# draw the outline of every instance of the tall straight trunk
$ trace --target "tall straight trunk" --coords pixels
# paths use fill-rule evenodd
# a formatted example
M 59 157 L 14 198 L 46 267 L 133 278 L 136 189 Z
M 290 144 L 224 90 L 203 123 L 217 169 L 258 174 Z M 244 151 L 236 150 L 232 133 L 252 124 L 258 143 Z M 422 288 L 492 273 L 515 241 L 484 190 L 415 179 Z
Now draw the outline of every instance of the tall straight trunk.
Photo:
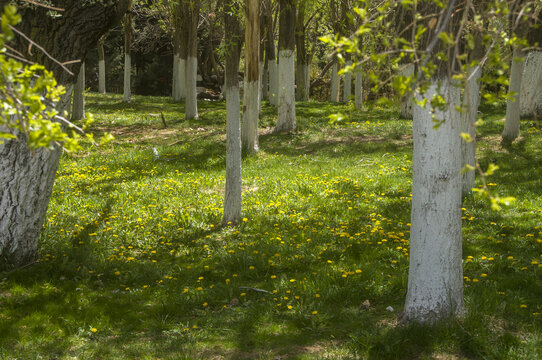
M 404 96 L 401 100 L 400 109 L 400 114 L 402 118 L 408 119 L 412 119 L 413 115 L 414 100 L 413 95 L 410 91 L 409 93 Z M 413 76 L 415 68 L 414 64 L 410 63 L 411 64 L 402 64 L 401 66 L 403 67 L 400 74 L 405 77 L 409 77 Z
M 344 77 L 343 98 L 343 102 L 348 103 L 350 100 L 352 92 L 352 73 L 353 72 L 349 71 L 345 73 Z M 346 65 L 351 67 L 352 63 L 349 59 L 346 64 Z
M 268 77 L 269 89 L 268 96 L 270 104 L 274 106 L 278 106 L 278 69 L 276 60 L 275 45 L 275 40 L 273 22 L 273 13 L 271 0 L 265 0 L 266 22 L 266 49 L 265 53 L 268 70 Z
M 36 258 L 38 241 L 45 217 L 61 152 L 60 146 L 48 149 L 29 150 L 25 138 L 21 136 L 17 139 L 5 141 L 0 148 L 0 269 L 28 264 Z M 118 1 L 85 3 L 77 1 L 66 2 L 61 18 L 48 16 L 48 9 L 38 7 L 32 8 L 28 7 L 19 9 L 22 20 L 18 27 L 24 34 L 32 34 L 33 41 L 43 46 L 52 57 L 62 62 L 74 59 L 82 59 L 89 50 L 94 49 L 99 38 L 121 18 L 128 6 L 128 1 Z M 56 106 L 60 113 L 69 106 L 75 78 L 41 52 L 27 53 L 28 43 L 16 38 L 11 45 L 18 51 L 28 56 L 31 60 L 41 64 L 55 73 L 57 81 L 66 87 L 66 92 Z M 80 63 L 65 65 L 76 75 L 79 71 Z M 0 1 L 0 6 L 5 4 Z
M 186 81 L 185 92 L 186 101 L 185 104 L 185 115 L 186 119 L 198 119 L 197 94 L 197 39 L 197 28 L 199 17 L 200 5 L 200 0 L 184 0 L 187 17 L 186 16 L 187 30 L 187 56 L 185 72 Z
M 98 75 L 99 73 L 98 80 L 99 80 L 98 87 L 98 92 L 104 94 L 106 93 L 106 76 L 105 63 L 104 42 L 105 38 L 104 40 L 105 35 L 99 39 L 98 44 Z
M 266 20 L 266 15 L 265 2 L 262 2 L 260 6 L 260 14 L 259 18 L 260 32 L 260 48 L 259 65 L 260 87 L 260 112 L 261 110 L 261 101 L 267 98 L 268 91 L 267 87 L 268 75 L 266 71 L 266 57 L 265 52 L 267 47 Z
M 411 216 L 410 250 L 408 286 L 403 316 L 404 321 L 431 324 L 450 317 L 464 314 L 462 254 L 461 197 L 461 139 L 460 135 L 461 117 L 459 109 L 461 105 L 460 90 L 452 81 L 453 77 L 458 71 L 453 47 L 447 47 L 443 42 L 431 43 L 438 34 L 429 32 L 423 34 L 420 42 L 423 49 L 435 45 L 426 56 L 433 62 L 435 70 L 423 94 L 417 96 L 417 101 L 429 104 L 423 108 L 418 105 L 414 106 L 413 127 L 413 170 Z M 430 1 L 419 3 L 418 10 L 421 16 L 441 13 L 440 28 L 449 33 L 458 33 L 462 8 L 442 8 Z M 431 101 L 437 94 L 446 101 L 447 107 L 430 108 Z M 437 58 L 436 53 L 446 53 L 446 58 Z M 439 126 L 435 128 L 435 120 L 439 120 Z
M 339 66 L 337 60 L 335 60 L 332 66 L 331 79 L 331 92 L 330 101 L 333 102 L 339 102 L 339 97 L 340 83 L 339 74 L 338 76 Z
M 259 0 L 245 0 L 246 14 L 245 39 L 245 55 L 246 67 L 244 83 L 243 116 L 241 137 L 243 150 L 249 153 L 254 153 L 258 152 L 258 131 L 259 109 L 260 77 L 259 79 L 259 54 L 260 36 L 259 15 L 260 11 Z
M 295 30 L 296 16 L 296 10 L 294 0 L 280 0 L 280 7 L 279 30 L 279 88 L 278 111 L 278 120 L 273 132 L 286 132 L 295 131 L 297 126 L 296 122 L 295 103 L 295 62 L 294 58 L 295 44 L 293 34 Z
M 85 88 L 85 62 L 83 61 L 80 68 L 75 85 L 73 89 L 73 102 L 71 118 L 73 120 L 80 120 L 85 118 L 85 94 L 84 96 Z
M 238 78 L 240 47 L 240 27 L 239 20 L 237 16 L 238 9 L 235 2 L 227 4 L 224 14 L 225 18 L 225 38 L 229 40 L 225 52 L 225 84 L 227 96 L 226 102 L 226 178 L 223 221 L 223 225 L 235 225 L 240 223 L 242 210 L 241 150 L 240 107 L 239 84 Z
M 520 132 L 520 104 L 521 100 L 519 95 L 521 91 L 522 78 L 525 61 L 524 60 L 525 53 L 520 48 L 514 47 L 513 53 L 513 57 L 510 71 L 509 94 L 515 93 L 513 94 L 510 100 L 507 101 L 506 116 L 504 129 L 502 134 L 502 138 L 504 141 L 511 142 L 519 136 Z
M 296 55 L 296 100 L 301 101 L 308 99 L 306 77 L 305 70 L 307 59 L 305 36 L 305 17 L 306 1 L 298 1 L 297 14 L 295 33 Z
M 538 118 L 542 117 L 542 51 L 531 51 L 526 58 L 523 75 L 520 96 L 521 101 L 520 102 L 521 116 L 529 117 L 533 116 Z
M 362 77 L 362 73 L 361 69 L 358 64 L 358 66 L 356 66 L 355 77 L 355 105 L 356 109 L 361 110 L 363 107 L 363 94 Z
M 460 114 L 455 107 L 460 104 L 460 90 L 452 85 L 448 79 L 442 79 L 440 83 L 440 92 L 449 105 L 446 111 L 436 111 L 435 118 L 445 120 L 439 128 L 435 129 L 430 108 L 424 109 L 417 105 L 414 108 L 413 134 L 414 140 L 412 204 L 411 222 L 410 259 L 408 289 L 404 311 L 406 319 L 424 323 L 432 323 L 446 317 L 461 314 L 464 310 L 462 283 L 463 279 L 462 266 L 461 199 L 461 183 Z M 433 81 L 423 97 L 419 96 L 418 100 L 426 99 L 430 102 L 439 85 L 437 81 Z
M 173 101 L 179 101 L 180 99 L 178 92 L 179 87 L 177 82 L 179 69 L 179 55 L 176 51 L 173 56 L 173 61 L 172 66 L 173 64 L 172 85 L 172 97 Z
M 126 12 L 124 23 L 124 48 L 125 54 L 124 75 L 124 79 L 123 102 L 131 102 L 131 52 L 132 30 L 132 22 L 131 5 L 130 1 L 130 11 Z

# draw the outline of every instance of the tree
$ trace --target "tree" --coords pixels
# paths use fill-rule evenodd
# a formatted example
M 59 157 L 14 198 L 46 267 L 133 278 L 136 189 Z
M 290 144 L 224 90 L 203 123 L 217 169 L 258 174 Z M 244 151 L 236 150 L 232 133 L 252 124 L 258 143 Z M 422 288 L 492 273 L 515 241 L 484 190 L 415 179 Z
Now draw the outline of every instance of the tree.
M 124 53 L 125 55 L 124 74 L 123 102 L 131 102 L 131 53 L 132 31 L 132 1 L 130 0 L 129 7 L 130 10 L 125 14 L 124 21 L 124 36 L 125 34 L 124 43 Z
M 454 6 L 455 1 L 451 1 L 441 9 L 431 1 L 418 2 L 418 12 L 423 16 L 434 20 L 439 26 L 423 35 L 422 41 L 427 63 L 431 60 L 435 65 L 433 73 L 429 73 L 428 83 L 423 94 L 417 96 L 418 104 L 414 107 L 413 138 L 414 143 L 411 221 L 410 258 L 407 293 L 404 311 L 404 320 L 425 323 L 433 323 L 447 317 L 460 315 L 464 312 L 463 289 L 461 213 L 461 179 L 460 118 L 460 89 L 454 85 L 451 75 L 457 73 L 457 68 L 453 67 L 455 55 L 451 46 L 444 42 L 445 36 L 440 34 L 457 34 L 461 16 L 464 9 Z M 444 54 L 444 61 L 437 61 L 436 53 Z M 446 104 L 437 104 L 436 99 L 442 99 Z M 435 129 L 434 121 L 438 121 L 439 126 Z M 427 107 L 420 106 L 423 102 L 427 102 Z
M 306 48 L 305 21 L 305 14 L 307 6 L 307 0 L 302 0 L 298 2 L 297 11 L 297 15 L 295 33 L 296 55 L 296 100 L 301 101 L 308 101 L 309 97 L 309 91 L 310 83 L 307 82 L 307 73 L 309 70 L 309 65 L 307 62 L 308 58 Z
M 520 96 L 521 100 L 520 104 L 521 116 L 535 116 L 539 119 L 542 115 L 542 51 L 530 51 L 526 58 L 523 78 Z
M 183 18 L 186 22 L 187 44 L 187 56 L 185 72 L 185 115 L 186 119 L 198 119 L 197 94 L 197 75 L 198 63 L 197 59 L 198 41 L 197 33 L 200 8 L 200 0 L 183 0 L 184 10 L 184 14 Z
M 254 153 L 258 152 L 258 130 L 260 85 L 259 66 L 260 27 L 259 23 L 260 11 L 259 0 L 245 0 L 246 19 L 245 34 L 245 57 L 246 67 L 244 83 L 243 115 L 242 130 L 241 138 L 243 150 L 249 153 Z
M 227 132 L 226 137 L 226 179 L 223 220 L 223 226 L 240 224 L 241 219 L 242 201 L 241 182 L 241 140 L 240 117 L 240 102 L 238 72 L 239 68 L 239 60 L 241 40 L 239 19 L 237 14 L 239 10 L 236 2 L 231 2 L 227 1 L 225 5 L 224 17 L 226 46 L 225 47 L 225 57 L 226 107 L 226 128 Z
M 22 265 L 33 261 L 36 257 L 39 235 L 44 221 L 61 152 L 61 145 L 54 144 L 48 148 L 29 150 L 27 138 L 19 134 L 17 139 L 7 141 L 0 145 L 0 255 L 3 268 L 14 265 Z M 27 40 L 21 36 L 14 39 L 11 47 L 28 56 L 28 61 L 36 62 L 55 72 L 57 81 L 67 87 L 67 91 L 57 105 L 57 110 L 63 110 L 69 102 L 72 86 L 75 79 L 65 69 L 67 65 L 72 74 L 79 72 L 80 62 L 62 66 L 63 62 L 78 59 L 83 59 L 86 52 L 95 47 L 97 40 L 120 19 L 128 7 L 130 1 L 124 0 L 106 2 L 54 1 L 54 7 L 64 11 L 36 7 L 24 6 L 20 8 L 22 20 L 18 28 L 21 33 L 34 35 L 32 40 L 46 50 L 49 56 L 40 51 L 27 52 L 28 46 Z M 0 6 L 4 7 L 10 1 L 0 0 Z
M 98 40 L 98 72 L 99 72 L 98 76 L 99 80 L 98 88 L 98 92 L 104 94 L 106 93 L 106 81 L 105 58 L 104 47 L 105 35 Z
M 79 70 L 79 74 L 78 74 L 76 82 L 73 89 L 73 100 L 72 113 L 71 120 L 80 120 L 85 118 L 85 99 L 84 95 L 85 89 L 85 62 L 83 61 Z
M 172 11 L 173 17 L 173 25 L 174 29 L 173 38 L 173 46 L 174 52 L 173 69 L 172 94 L 173 100 L 177 102 L 185 97 L 186 69 L 187 47 L 187 35 L 186 22 L 183 18 L 183 14 L 181 0 L 174 3 Z
M 280 0 L 279 35 L 279 73 L 278 106 L 278 119 L 274 131 L 277 132 L 288 132 L 293 131 L 297 128 L 295 109 L 295 66 L 294 62 L 295 40 L 294 36 L 296 19 L 296 8 L 293 0 Z
M 273 9 L 271 0 L 264 0 L 265 6 L 264 10 L 266 13 L 266 48 L 265 53 L 268 70 L 269 94 L 269 101 L 271 105 L 278 106 L 278 69 L 275 51 L 275 35 L 273 17 Z

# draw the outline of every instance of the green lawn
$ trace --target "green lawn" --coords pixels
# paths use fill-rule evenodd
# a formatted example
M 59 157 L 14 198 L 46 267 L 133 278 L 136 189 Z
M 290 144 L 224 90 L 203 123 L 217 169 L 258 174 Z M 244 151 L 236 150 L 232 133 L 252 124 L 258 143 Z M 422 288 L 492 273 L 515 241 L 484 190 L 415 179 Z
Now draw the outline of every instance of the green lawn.
M 494 195 L 514 196 L 518 201 L 499 212 L 492 211 L 487 201 L 477 198 L 467 198 L 464 204 L 464 256 L 466 316 L 432 328 L 398 325 L 398 317 L 406 295 L 412 166 L 412 125 L 393 109 L 353 110 L 347 106 L 312 102 L 297 104 L 299 132 L 288 135 L 271 135 L 277 112 L 265 102 L 260 123 L 260 154 L 243 159 L 243 224 L 237 228 L 221 228 L 225 175 L 225 102 L 200 102 L 200 120 L 184 121 L 183 106 L 164 98 L 134 96 L 132 104 L 123 104 L 119 95 L 87 94 L 87 110 L 95 114 L 94 133 L 112 132 L 116 139 L 103 147 L 86 146 L 83 152 L 63 155 L 40 244 L 39 263 L 0 276 L 0 359 L 435 359 L 542 359 L 542 134 L 530 120 L 522 123 L 522 139 L 503 148 L 500 143 L 504 109 L 485 108 L 478 146 L 482 168 L 493 162 L 501 168 L 487 180 Z M 330 125 L 327 115 L 340 112 L 347 116 L 340 122 Z M 168 127 L 162 125 L 159 113 L 163 113 Z M 153 146 L 160 158 L 153 157 Z

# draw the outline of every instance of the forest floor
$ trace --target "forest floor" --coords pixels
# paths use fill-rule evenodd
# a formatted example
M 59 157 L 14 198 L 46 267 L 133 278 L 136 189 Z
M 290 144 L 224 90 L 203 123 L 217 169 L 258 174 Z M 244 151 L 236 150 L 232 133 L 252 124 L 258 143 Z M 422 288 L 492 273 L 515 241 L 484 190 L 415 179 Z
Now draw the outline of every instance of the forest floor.
M 286 135 L 271 134 L 277 111 L 264 103 L 260 129 L 260 154 L 243 159 L 243 223 L 236 228 L 221 228 L 225 175 L 225 102 L 200 102 L 200 120 L 184 121 L 183 106 L 164 98 L 134 96 L 132 104 L 122 104 L 120 96 L 88 93 L 86 109 L 94 114 L 93 132 L 112 132 L 116 140 L 99 147 L 86 145 L 83 151 L 62 157 L 40 245 L 39 260 L 31 266 L 0 275 L 0 359 L 536 359 L 542 358 L 542 134 L 531 120 L 522 121 L 522 138 L 504 147 L 500 142 L 503 108 L 483 108 L 484 124 L 479 128 L 478 155 L 483 170 L 492 162 L 500 167 L 487 181 L 493 195 L 516 197 L 516 202 L 500 211 L 491 210 L 488 200 L 476 196 L 465 199 L 463 210 L 464 263 L 466 314 L 461 320 L 451 320 L 432 328 L 401 325 L 398 320 L 406 296 L 412 167 L 412 122 L 399 118 L 396 109 L 355 110 L 347 105 L 310 102 L 297 104 L 298 132 Z M 330 123 L 329 115 L 340 112 L 345 116 L 340 122 Z

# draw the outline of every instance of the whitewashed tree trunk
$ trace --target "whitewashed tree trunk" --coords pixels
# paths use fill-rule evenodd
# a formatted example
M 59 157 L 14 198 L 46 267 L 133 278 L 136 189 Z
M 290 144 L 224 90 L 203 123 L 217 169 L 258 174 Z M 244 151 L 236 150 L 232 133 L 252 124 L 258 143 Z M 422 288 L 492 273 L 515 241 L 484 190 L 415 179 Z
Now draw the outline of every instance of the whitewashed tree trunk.
M 105 60 L 99 60 L 98 66 L 99 74 L 99 83 L 98 87 L 99 93 L 105 94 L 106 92 L 106 75 L 105 64 Z
M 260 53 L 259 72 L 259 108 L 261 112 L 261 102 L 264 98 L 264 92 L 265 94 L 264 85 L 265 87 L 264 80 L 265 76 L 264 75 L 264 70 L 265 64 Z
M 130 102 L 131 100 L 131 58 L 130 54 L 125 54 L 124 75 L 124 84 L 123 101 L 126 102 Z
M 295 103 L 295 68 L 294 51 L 290 50 L 280 50 L 279 55 L 279 82 L 278 119 L 274 131 L 277 132 L 285 132 L 294 131 L 297 126 L 296 122 Z
M 472 141 L 468 142 L 462 139 L 462 169 L 467 165 L 474 167 L 476 161 L 475 157 L 476 147 L 476 128 L 475 123 L 477 120 L 477 116 L 480 99 L 480 87 L 479 82 L 482 72 L 481 66 L 476 66 L 468 69 L 467 78 L 467 85 L 464 92 L 463 105 L 465 112 L 461 114 L 462 123 L 461 132 L 469 134 Z M 475 185 L 475 170 L 465 172 L 462 176 L 462 192 L 463 196 L 471 193 L 472 189 Z
M 410 262 L 407 294 L 404 312 L 404 316 L 407 321 L 431 323 L 450 316 L 459 315 L 464 312 L 463 291 L 461 209 L 461 175 L 460 113 L 455 109 L 460 103 L 460 89 L 451 85 L 447 79 L 442 79 L 441 84 L 441 94 L 450 105 L 445 112 L 436 110 L 435 117 L 445 121 L 435 130 L 430 108 L 414 107 L 413 136 L 414 147 L 413 160 L 413 179 L 410 248 Z M 430 102 L 437 89 L 438 83 L 434 80 L 423 97 Z
M 197 86 L 197 58 L 195 57 L 189 56 L 186 61 L 185 77 L 186 81 L 186 89 L 185 87 L 186 95 L 186 101 L 185 105 L 186 109 L 186 119 L 198 119 L 197 94 L 196 88 Z
M 542 115 L 542 51 L 531 51 L 527 56 L 524 68 L 520 96 L 521 100 L 520 102 L 521 116 L 528 117 L 534 116 L 541 117 Z
M 270 104 L 274 106 L 278 106 L 278 68 L 276 60 L 273 59 L 268 62 L 269 90 L 269 100 Z
M 84 96 L 85 88 L 85 62 L 83 61 L 81 65 L 73 91 L 73 103 L 71 120 L 80 120 L 85 118 L 85 94 Z
M 349 71 L 344 74 L 344 79 L 343 98 L 343 102 L 348 103 L 350 99 L 352 92 L 352 73 L 353 72 Z M 351 66 L 352 65 L 352 61 L 348 61 L 346 65 Z
M 331 79 L 331 94 L 330 101 L 333 102 L 338 102 L 339 100 L 340 81 L 338 73 L 338 65 L 336 61 L 332 66 Z
M 38 239 L 43 225 L 62 149 L 56 145 L 53 150 L 45 149 L 29 150 L 26 141 L 22 137 L 18 139 L 7 141 L 0 145 L 0 269 L 4 269 L 13 265 L 19 265 L 28 263 L 34 260 L 37 254 Z M 68 86 L 57 107 L 60 112 L 69 106 L 72 93 L 72 86 Z
M 258 93 L 259 85 L 259 81 L 244 81 L 243 108 L 242 133 L 241 132 L 242 146 L 243 150 L 249 153 L 256 153 L 259 151 L 258 136 L 259 105 L 259 98 Z
M 172 85 L 172 97 L 173 101 L 178 101 L 177 97 L 178 97 L 178 85 L 177 83 L 178 75 L 179 67 L 178 69 L 179 61 L 178 63 L 179 57 L 179 56 L 176 52 L 173 57 L 173 64 Z
M 510 100 L 507 101 L 506 116 L 504 129 L 502 135 L 503 141 L 511 142 L 519 136 L 520 132 L 520 104 L 521 100 L 519 95 L 521 90 L 523 70 L 525 62 L 524 58 L 525 54 L 520 48 L 514 48 L 513 53 L 514 58 L 511 63 L 509 87 L 509 93 L 515 93 Z M 520 61 L 515 60 L 524 59 Z
M 363 107 L 363 95 L 362 76 L 362 72 L 360 66 L 356 67 L 355 76 L 355 105 L 356 109 L 361 110 Z
M 402 118 L 408 119 L 412 119 L 413 115 L 414 100 L 412 92 L 405 95 L 401 102 L 400 107 L 400 114 Z M 400 71 L 400 75 L 407 77 L 411 77 L 414 73 L 414 68 L 415 70 L 414 64 L 409 64 L 407 65 L 400 65 L 405 67 Z

